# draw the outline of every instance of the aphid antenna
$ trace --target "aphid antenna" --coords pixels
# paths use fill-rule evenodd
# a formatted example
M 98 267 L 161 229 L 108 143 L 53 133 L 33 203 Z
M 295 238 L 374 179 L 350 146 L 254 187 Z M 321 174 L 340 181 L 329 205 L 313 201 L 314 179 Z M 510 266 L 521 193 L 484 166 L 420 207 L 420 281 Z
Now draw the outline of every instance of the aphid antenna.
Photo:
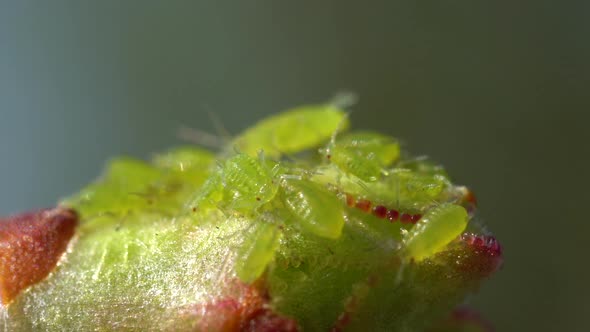
M 215 162 L 216 168 L 217 166 L 217 168 L 218 173 L 219 171 L 220 173 L 224 166 L 223 164 L 223 161 L 219 159 L 216 159 Z
M 267 171 L 274 176 L 275 176 L 278 171 L 280 167 L 280 163 L 278 162 L 276 162 L 274 166 L 270 169 L 268 169 L 268 165 L 266 163 L 266 156 L 263 149 L 260 149 L 258 152 L 258 156 L 260 163 Z
M 226 143 L 222 137 L 212 134 L 202 130 L 191 128 L 186 126 L 182 126 L 177 130 L 176 136 L 180 139 L 192 143 L 206 147 L 217 149 L 222 148 Z
M 236 155 L 242 153 L 239 151 L 239 147 L 237 145 L 233 145 L 232 148 L 233 151 Z
M 377 194 L 363 181 L 359 179 L 356 179 L 354 182 L 365 191 L 366 194 L 372 196 L 377 196 Z
M 219 117 L 215 115 L 211 109 L 207 106 L 206 107 L 208 116 L 213 125 L 214 128 L 218 134 L 219 137 L 227 143 L 231 141 L 232 137 L 232 135 L 231 134 L 223 124 Z
M 418 156 L 406 156 L 402 162 L 401 160 L 401 164 L 396 167 L 393 167 L 389 170 L 398 169 L 408 169 L 406 165 L 409 163 L 417 162 L 421 162 L 428 161 L 429 157 L 426 155 L 422 155 Z

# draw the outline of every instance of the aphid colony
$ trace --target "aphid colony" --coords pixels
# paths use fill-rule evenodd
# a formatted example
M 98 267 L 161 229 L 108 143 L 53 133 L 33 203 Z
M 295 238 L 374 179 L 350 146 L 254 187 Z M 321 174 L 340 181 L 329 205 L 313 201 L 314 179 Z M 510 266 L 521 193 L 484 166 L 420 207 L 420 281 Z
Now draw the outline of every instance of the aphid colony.
M 399 143 L 393 138 L 373 132 L 359 132 L 343 133 L 349 126 L 347 114 L 334 104 L 326 104 L 297 108 L 262 121 L 236 138 L 222 154 L 209 178 L 186 205 L 187 214 L 216 209 L 227 215 L 246 216 L 252 220 L 241 247 L 237 250 L 236 271 L 242 281 L 251 282 L 260 276 L 273 259 L 282 235 L 281 229 L 286 225 L 315 236 L 338 241 L 352 208 L 392 223 L 399 222 L 405 226 L 399 252 L 405 261 L 420 261 L 434 255 L 460 236 L 467 226 L 469 216 L 463 205 L 473 208 L 474 196 L 463 187 L 453 186 L 442 169 L 422 159 L 401 159 Z M 298 161 L 296 154 L 312 153 L 311 162 Z M 368 217 L 366 222 L 374 222 Z

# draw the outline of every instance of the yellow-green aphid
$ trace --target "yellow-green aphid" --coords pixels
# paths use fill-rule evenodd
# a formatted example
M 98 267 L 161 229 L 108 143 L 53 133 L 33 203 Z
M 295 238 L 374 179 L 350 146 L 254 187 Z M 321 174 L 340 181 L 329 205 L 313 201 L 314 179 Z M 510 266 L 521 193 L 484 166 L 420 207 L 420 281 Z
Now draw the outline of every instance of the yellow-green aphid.
M 385 178 L 383 183 L 390 188 L 390 195 L 396 195 L 396 200 L 412 202 L 417 205 L 425 204 L 437 201 L 443 196 L 444 190 L 450 186 L 449 181 L 444 176 L 436 174 L 425 174 L 406 169 L 396 168 L 389 171 L 389 175 Z
M 279 184 L 276 178 L 276 173 L 278 166 L 269 169 L 269 164 L 264 159 L 261 153 L 258 158 L 245 154 L 238 154 L 226 160 L 223 169 L 221 179 L 224 189 L 224 201 L 232 210 L 254 210 L 273 199 L 278 191 Z
M 451 204 L 443 204 L 434 208 L 425 214 L 418 222 L 406 235 L 404 239 L 404 252 L 407 258 L 418 262 L 426 258 L 428 258 L 441 251 L 452 241 L 458 237 L 465 229 L 469 218 L 466 210 L 462 206 Z
M 344 214 L 342 204 L 335 194 L 326 189 L 321 185 L 306 179 L 294 179 L 284 178 L 281 183 L 282 193 L 282 200 L 292 216 L 293 220 L 304 230 L 322 237 L 334 239 L 340 237 L 344 223 Z
M 261 148 L 270 158 L 279 158 L 282 153 L 289 154 L 295 153 L 318 146 L 328 139 L 334 132 L 347 130 L 349 123 L 345 112 L 333 103 L 315 105 L 309 105 L 295 108 L 264 119 L 238 136 L 230 145 L 229 149 L 235 149 L 251 156 L 255 156 Z
M 271 163 L 266 161 L 261 153 L 258 158 L 240 153 L 228 158 L 210 178 L 205 183 L 197 194 L 195 198 L 190 201 L 187 207 L 192 210 L 207 208 L 217 205 L 225 209 L 247 213 L 253 212 L 259 207 L 267 203 L 274 198 L 280 185 L 276 179 L 279 167 L 276 163 L 271 169 Z
M 120 216 L 135 210 L 147 208 L 149 203 L 156 199 L 154 191 L 155 187 L 153 185 L 157 180 L 161 179 L 162 171 L 142 161 L 130 158 L 121 158 L 110 161 L 101 179 L 97 182 L 85 188 L 76 196 L 67 199 L 61 203 L 74 208 L 82 215 L 83 219 L 103 215 Z
M 269 263 L 271 262 L 278 247 L 281 233 L 275 224 L 265 222 L 253 222 L 250 233 L 245 235 L 245 238 L 237 254 L 235 265 L 236 272 L 241 281 L 248 283 L 252 282 L 262 275 Z
M 320 151 L 325 157 L 329 161 L 345 173 L 353 175 L 364 181 L 373 182 L 377 180 L 384 171 L 385 167 L 389 166 L 399 158 L 400 152 L 399 143 L 393 138 L 373 132 L 356 132 L 344 136 L 336 140 L 334 136 L 326 148 Z

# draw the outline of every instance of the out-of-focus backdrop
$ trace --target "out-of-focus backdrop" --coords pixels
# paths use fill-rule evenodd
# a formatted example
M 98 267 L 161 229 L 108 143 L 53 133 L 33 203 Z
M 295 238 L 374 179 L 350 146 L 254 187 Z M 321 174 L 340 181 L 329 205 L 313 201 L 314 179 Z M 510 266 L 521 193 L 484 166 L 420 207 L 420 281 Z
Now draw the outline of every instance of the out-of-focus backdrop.
M 232 134 L 265 115 L 299 104 L 326 101 L 337 91 L 348 90 L 358 93 L 360 100 L 351 116 L 356 127 L 376 129 L 399 137 L 413 153 L 426 154 L 445 165 L 456 181 L 472 187 L 480 200 L 480 214 L 505 246 L 505 267 L 469 301 L 502 331 L 587 331 L 590 324 L 588 242 L 590 229 L 588 163 L 590 95 L 590 7 L 587 2 L 447 1 L 370 2 L 318 1 L 279 2 L 223 1 L 176 2 L 164 1 L 111 1 L 79 2 L 14 1 L 0 3 L 0 215 L 54 204 L 59 198 L 75 192 L 97 176 L 106 160 L 120 154 L 146 158 L 152 153 L 180 143 L 175 131 L 185 126 L 216 132 L 207 113 L 213 113 Z

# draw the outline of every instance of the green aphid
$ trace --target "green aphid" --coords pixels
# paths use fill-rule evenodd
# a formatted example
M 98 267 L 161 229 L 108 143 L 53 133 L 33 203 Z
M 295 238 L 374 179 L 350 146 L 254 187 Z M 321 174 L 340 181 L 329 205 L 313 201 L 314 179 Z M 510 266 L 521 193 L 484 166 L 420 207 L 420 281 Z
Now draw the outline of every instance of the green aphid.
M 352 175 L 366 182 L 373 182 L 378 180 L 381 175 L 385 173 L 385 168 L 389 166 L 399 158 L 400 152 L 399 142 L 391 137 L 372 132 L 356 132 L 345 135 L 337 140 L 333 137 L 331 141 L 326 148 L 320 150 L 321 154 L 330 162 L 335 165 L 346 174 Z
M 278 169 L 277 163 L 271 169 L 271 164 L 265 160 L 261 154 L 257 158 L 249 155 L 240 153 L 227 159 L 219 168 L 207 181 L 199 191 L 196 198 L 190 201 L 188 205 L 190 209 L 200 209 L 217 206 L 229 211 L 234 211 L 247 213 L 256 211 L 259 207 L 267 203 L 273 199 L 277 193 L 279 185 L 276 180 Z
M 443 250 L 448 244 L 459 236 L 466 228 L 469 218 L 467 212 L 462 206 L 451 204 L 442 204 L 428 211 L 406 235 L 404 239 L 404 253 L 407 258 L 418 262 L 430 257 Z
M 246 235 L 243 243 L 237 253 L 235 269 L 237 274 L 241 281 L 248 283 L 252 282 L 262 275 L 268 265 L 273 259 L 279 244 L 281 233 L 275 224 L 260 221 L 252 223 L 251 231 Z
M 111 216 L 123 215 L 135 210 L 146 209 L 150 203 L 154 198 L 154 188 L 152 184 L 162 177 L 162 171 L 144 162 L 130 158 L 121 158 L 110 161 L 104 174 L 100 180 L 90 185 L 84 189 L 77 195 L 63 201 L 62 204 L 68 206 L 76 208 L 83 218 L 104 215 L 113 215 Z
M 356 131 L 339 136 L 336 142 L 337 146 L 352 148 L 361 151 L 366 155 L 373 154 L 375 159 L 384 167 L 390 166 L 393 162 L 397 161 L 400 155 L 400 147 L 399 143 L 395 138 L 375 132 L 367 131 Z
M 222 184 L 224 188 L 224 200 L 229 201 L 229 208 L 233 210 L 254 210 L 272 200 L 275 196 L 278 190 L 279 185 L 276 180 L 276 174 L 277 168 L 268 168 L 269 164 L 265 162 L 261 154 L 259 158 L 252 157 L 246 154 L 239 154 L 226 160 L 221 176 Z
M 406 169 L 401 169 L 397 168 L 392 170 L 391 169 L 389 176 L 384 179 L 384 182 L 392 188 L 392 191 L 396 192 L 407 199 L 419 202 L 438 200 L 437 199 L 449 184 L 446 178 L 437 174 L 433 175 L 422 174 Z
M 336 239 L 340 237 L 344 223 L 344 210 L 340 201 L 335 194 L 329 191 L 322 186 L 309 180 L 303 179 L 290 179 L 286 178 L 281 181 L 282 197 L 284 204 L 291 213 L 293 220 L 304 230 L 308 232 L 324 238 Z
M 456 194 L 451 191 L 452 187 L 446 179 L 439 175 L 429 175 L 417 173 L 407 169 L 391 169 L 386 176 L 382 177 L 381 181 L 373 182 L 364 181 L 356 177 L 351 177 L 334 165 L 328 165 L 317 168 L 311 179 L 315 182 L 333 188 L 338 192 L 350 194 L 355 197 L 367 198 L 375 203 L 403 210 L 419 212 L 427 209 L 437 203 L 452 201 Z
M 333 133 L 346 130 L 349 126 L 349 122 L 345 112 L 333 103 L 301 106 L 264 119 L 235 138 L 229 146 L 229 150 L 236 150 L 254 157 L 262 149 L 268 157 L 277 159 L 283 154 L 292 154 L 318 146 L 329 139 Z

